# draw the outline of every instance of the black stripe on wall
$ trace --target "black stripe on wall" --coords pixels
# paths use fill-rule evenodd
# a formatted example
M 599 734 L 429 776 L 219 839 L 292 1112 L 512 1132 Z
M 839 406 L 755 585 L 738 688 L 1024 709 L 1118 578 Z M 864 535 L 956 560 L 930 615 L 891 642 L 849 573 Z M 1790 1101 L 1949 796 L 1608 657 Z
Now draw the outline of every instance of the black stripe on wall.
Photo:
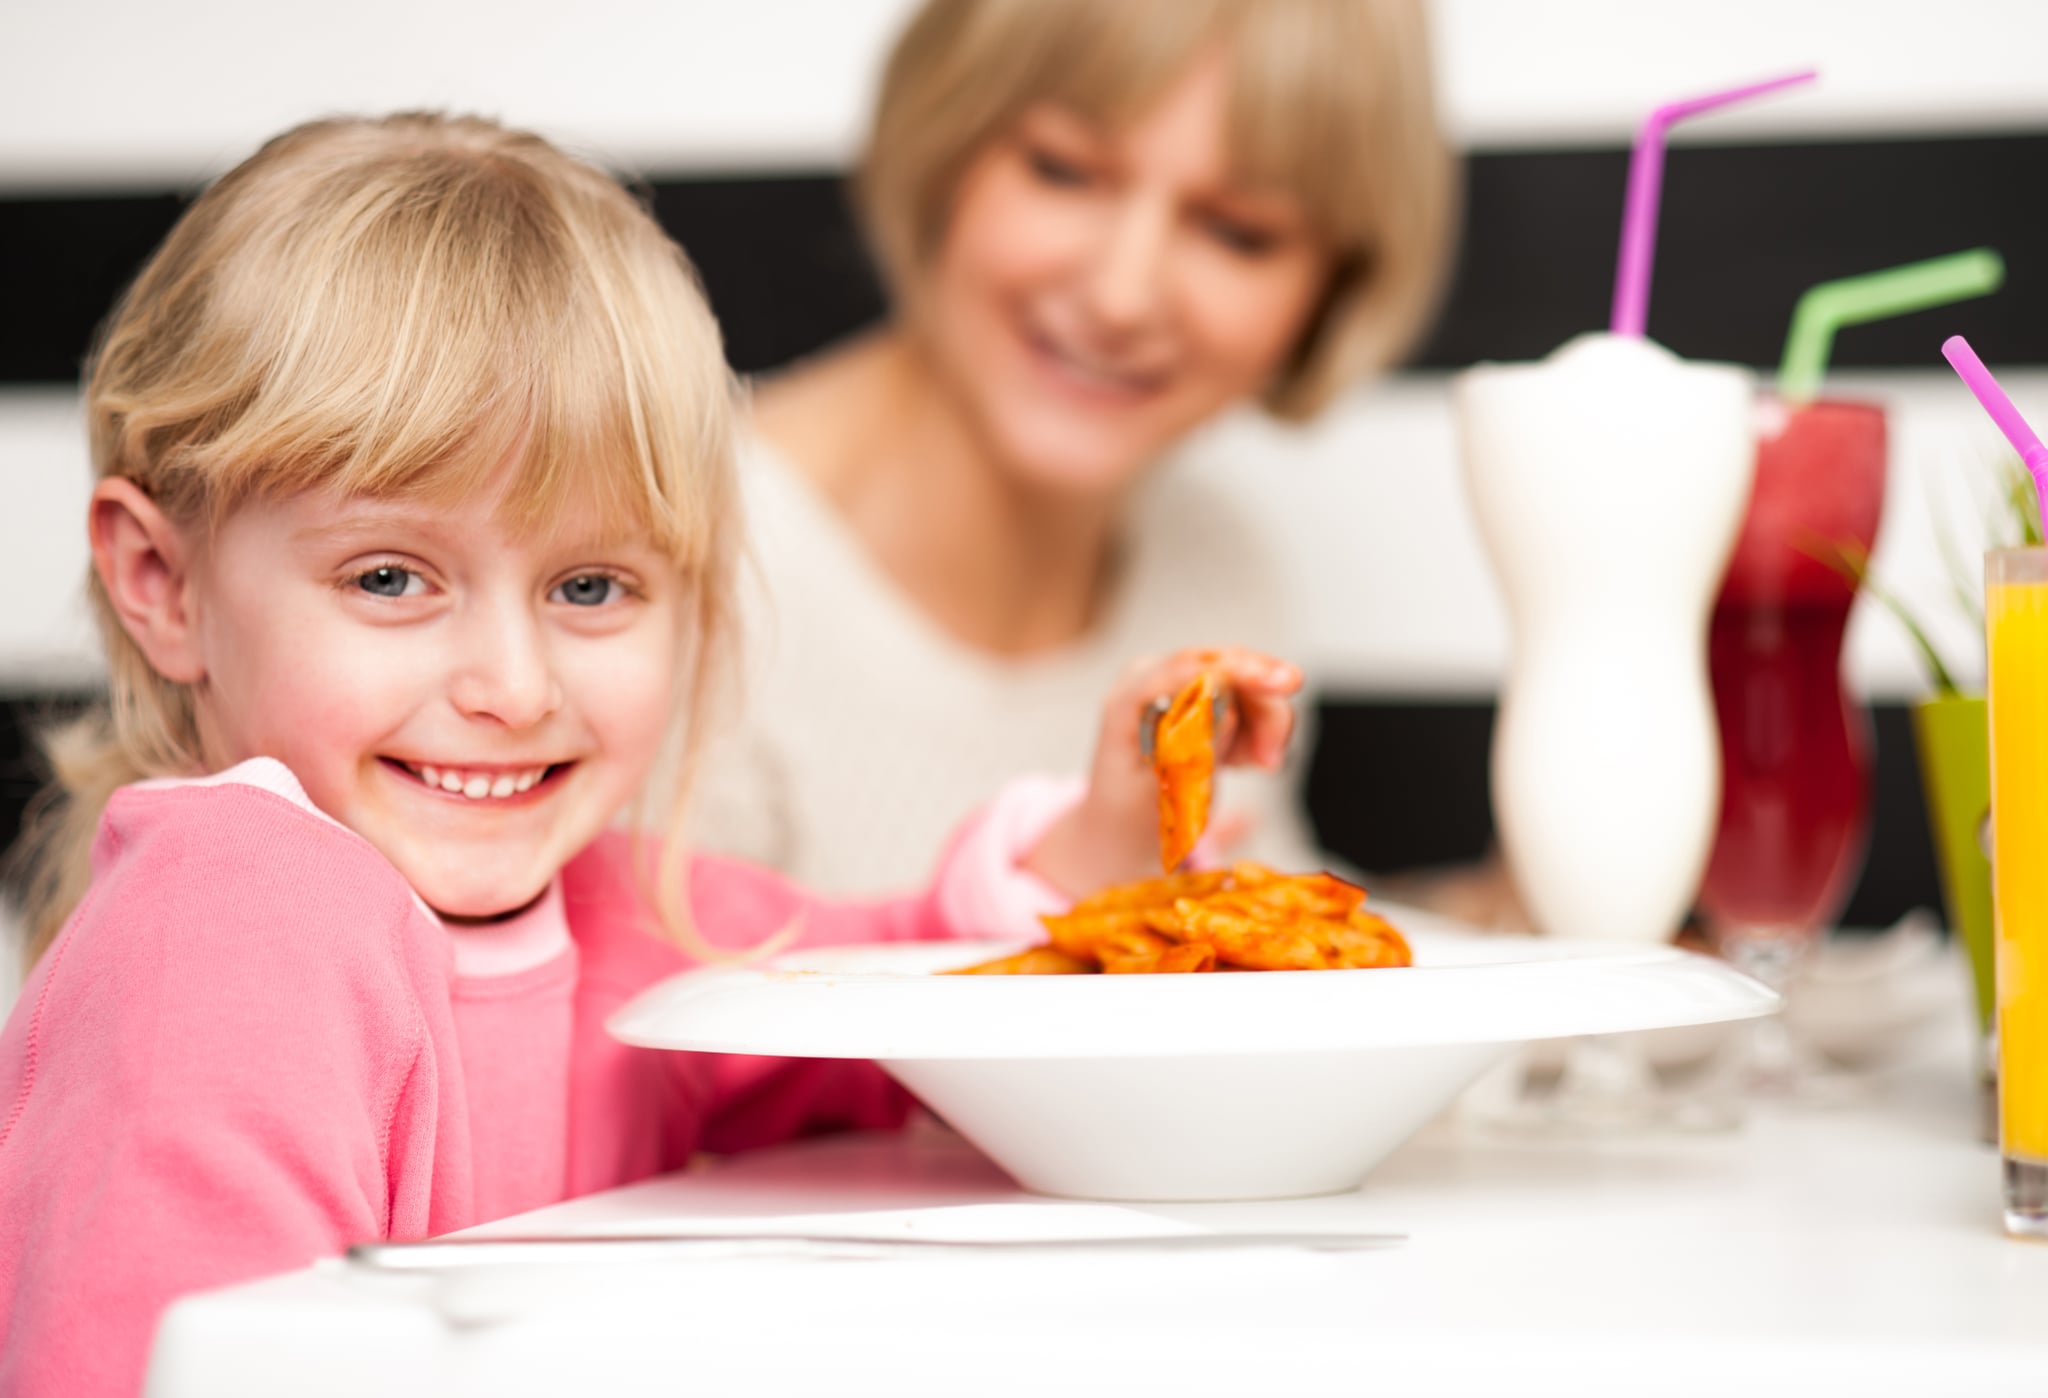
M 2007 257 L 2008 283 L 1998 297 L 1845 331 L 1834 362 L 1853 367 L 1939 367 L 1935 350 L 1946 333 L 1964 332 L 1992 363 L 2048 363 L 2048 180 L 2048 134 L 1676 149 L 1668 155 L 1650 333 L 1684 355 L 1774 365 L 1796 296 L 1815 282 L 1983 244 Z M 1625 151 L 1486 153 L 1467 162 L 1467 223 L 1444 313 L 1417 361 L 1427 367 L 1457 367 L 1481 358 L 1530 358 L 1606 321 L 1626 166 Z M 882 303 L 834 175 L 658 180 L 649 187 L 656 214 L 699 263 L 737 368 L 750 373 L 785 363 L 874 318 Z M 0 269 L 9 293 L 0 326 L 0 382 L 61 382 L 74 378 L 94 325 L 183 206 L 178 194 L 152 189 L 123 195 L 0 198 Z
M 1649 335 L 1685 356 L 1776 367 L 1796 299 L 1816 283 L 1979 246 L 1992 246 L 2006 257 L 2007 281 L 1996 296 L 1843 330 L 1831 362 L 1842 367 L 1940 368 L 1939 345 L 1948 334 L 1965 333 L 1987 362 L 2048 362 L 2048 135 L 1682 148 L 1667 153 L 1648 327 Z M 1469 164 L 1464 238 L 1444 312 L 1418 359 L 1427 366 L 1454 368 L 1482 359 L 1527 359 L 1544 355 L 1572 334 L 1605 327 L 1610 310 L 1628 157 L 1624 151 L 1553 151 L 1482 156 Z

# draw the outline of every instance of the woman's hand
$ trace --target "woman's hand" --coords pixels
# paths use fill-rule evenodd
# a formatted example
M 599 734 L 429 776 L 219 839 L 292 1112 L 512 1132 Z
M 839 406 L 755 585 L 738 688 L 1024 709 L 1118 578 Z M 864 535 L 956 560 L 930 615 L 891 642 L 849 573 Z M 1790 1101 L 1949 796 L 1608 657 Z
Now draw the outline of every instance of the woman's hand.
M 1107 885 L 1159 874 L 1159 792 L 1157 775 L 1141 749 L 1141 725 L 1151 721 L 1147 711 L 1155 699 L 1169 698 L 1204 670 L 1214 673 L 1233 699 L 1215 735 L 1217 764 L 1276 769 L 1282 762 L 1295 722 L 1293 699 L 1304 682 L 1298 667 L 1246 648 L 1183 650 L 1165 658 L 1141 661 L 1128 669 L 1105 704 L 1086 796 L 1045 834 L 1025 866 L 1070 896 L 1083 897 Z

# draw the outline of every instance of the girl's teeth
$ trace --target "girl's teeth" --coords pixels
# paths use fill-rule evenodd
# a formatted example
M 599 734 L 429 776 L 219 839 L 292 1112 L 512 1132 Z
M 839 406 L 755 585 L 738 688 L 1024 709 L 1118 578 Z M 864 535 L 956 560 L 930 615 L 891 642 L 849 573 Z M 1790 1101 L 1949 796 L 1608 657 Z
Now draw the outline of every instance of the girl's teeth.
M 544 767 L 530 769 L 520 773 L 476 774 L 422 764 L 412 769 L 418 778 L 427 786 L 463 796 L 468 799 L 502 799 L 531 790 L 551 769 Z

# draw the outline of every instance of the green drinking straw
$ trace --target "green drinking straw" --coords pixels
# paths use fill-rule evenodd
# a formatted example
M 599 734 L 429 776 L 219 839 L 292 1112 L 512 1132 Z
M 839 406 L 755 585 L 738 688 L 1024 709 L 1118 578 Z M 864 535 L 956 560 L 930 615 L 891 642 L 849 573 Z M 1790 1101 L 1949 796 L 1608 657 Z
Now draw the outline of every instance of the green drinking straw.
M 2004 267 L 1999 254 L 1988 248 L 1979 248 L 1867 274 L 1821 283 L 1806 291 L 1795 308 L 1777 380 L 1779 399 L 1792 405 L 1809 401 L 1818 394 L 1836 330 L 1842 326 L 1887 318 L 1994 292 L 2002 282 Z

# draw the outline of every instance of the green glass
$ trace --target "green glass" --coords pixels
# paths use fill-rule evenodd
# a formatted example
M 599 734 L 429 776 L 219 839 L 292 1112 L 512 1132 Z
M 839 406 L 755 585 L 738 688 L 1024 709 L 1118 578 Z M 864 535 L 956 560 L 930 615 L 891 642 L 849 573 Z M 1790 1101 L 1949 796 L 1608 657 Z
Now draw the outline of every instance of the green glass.
M 1989 768 L 1985 702 L 1982 697 L 1950 694 L 1920 702 L 1914 709 L 1916 744 L 1949 925 L 1962 940 L 1969 957 L 1981 1030 L 1989 1034 L 1994 1010 L 1993 909 L 1990 864 L 1982 837 L 1989 809 Z

